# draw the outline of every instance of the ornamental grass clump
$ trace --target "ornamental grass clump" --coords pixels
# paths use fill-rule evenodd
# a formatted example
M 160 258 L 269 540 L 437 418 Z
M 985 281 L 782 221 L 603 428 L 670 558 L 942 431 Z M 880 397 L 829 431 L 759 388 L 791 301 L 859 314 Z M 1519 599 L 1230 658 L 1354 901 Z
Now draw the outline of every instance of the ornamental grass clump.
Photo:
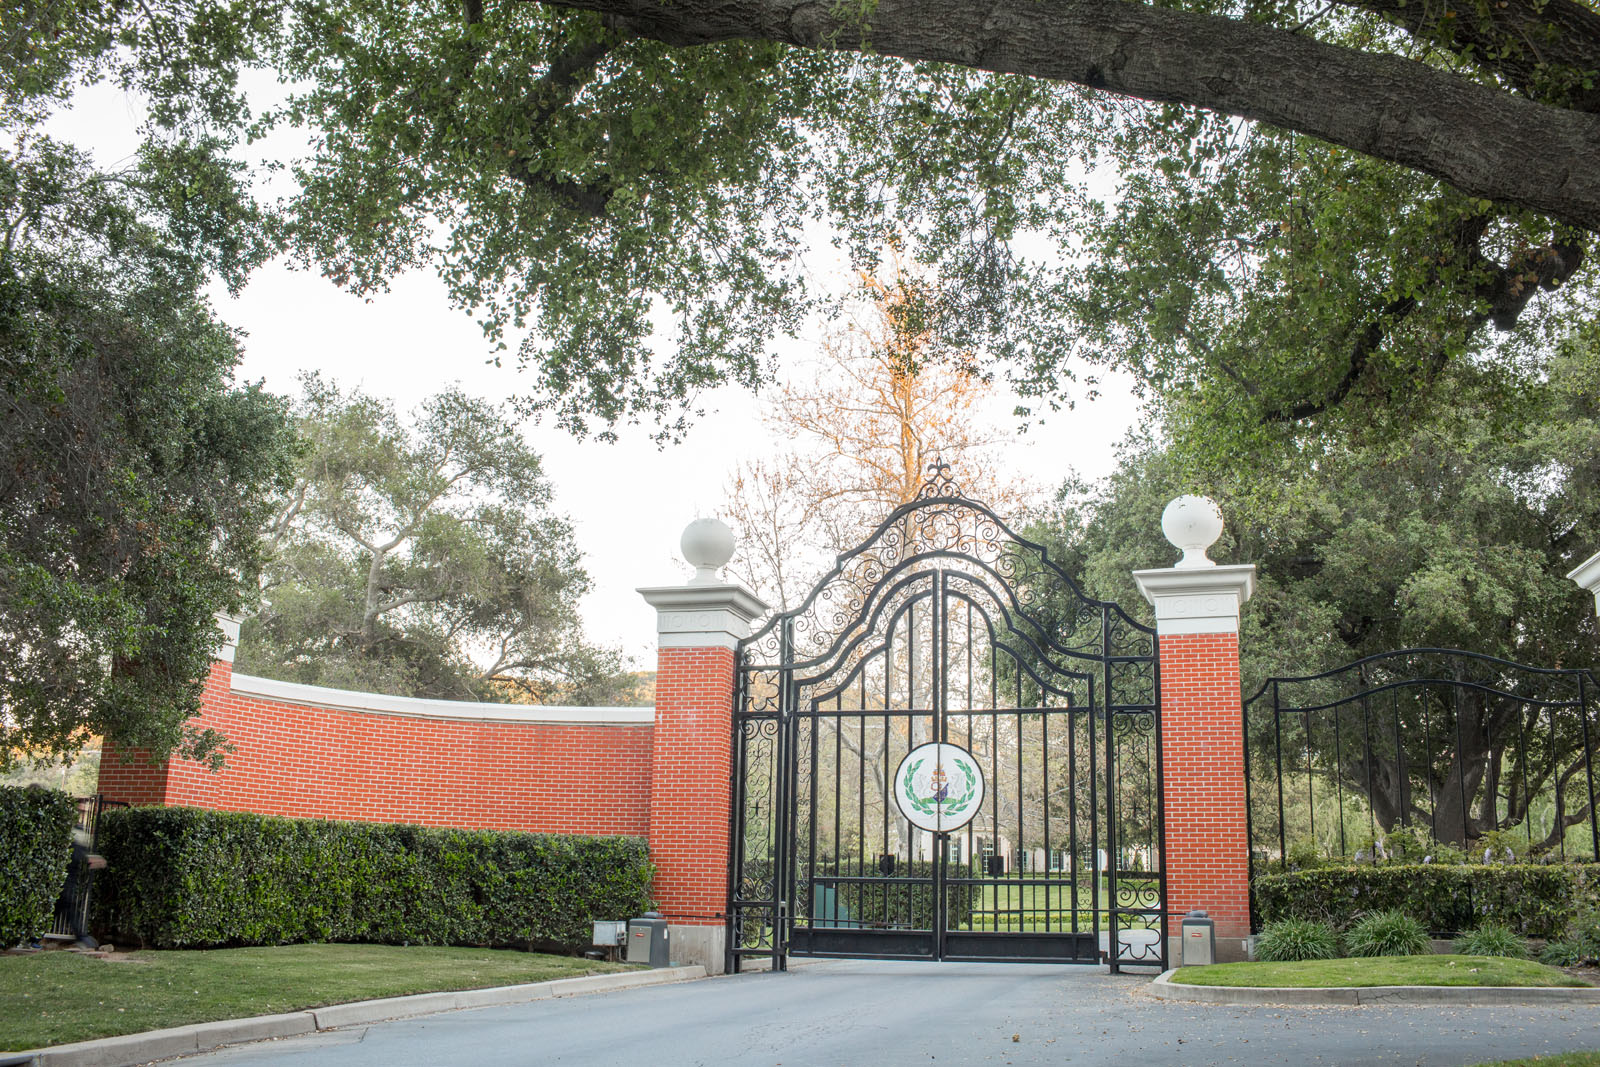
M 1332 959 L 1339 957 L 1339 940 L 1337 935 L 1327 924 L 1301 919 L 1290 919 L 1266 925 L 1256 942 L 1255 951 L 1256 958 L 1265 962 L 1289 962 Z
M 1356 957 L 1423 955 L 1432 951 L 1431 940 L 1421 924 L 1409 916 L 1394 910 L 1371 912 L 1351 926 L 1345 937 L 1348 955 Z
M 1456 954 L 1503 957 L 1523 959 L 1529 954 L 1527 940 L 1503 925 L 1492 923 L 1485 923 L 1454 941 L 1453 948 Z

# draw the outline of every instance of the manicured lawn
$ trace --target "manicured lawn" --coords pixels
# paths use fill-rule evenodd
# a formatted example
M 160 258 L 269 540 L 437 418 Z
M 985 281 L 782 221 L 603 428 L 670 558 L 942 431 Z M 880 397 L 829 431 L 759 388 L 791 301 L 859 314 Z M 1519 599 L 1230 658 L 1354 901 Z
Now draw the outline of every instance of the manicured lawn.
M 72 952 L 54 951 L 25 956 L 0 956 L 0 1049 L 16 1050 L 208 1021 L 287 1012 L 355 1000 L 530 982 L 627 969 L 624 965 L 514 951 L 481 949 L 329 944 L 199 951 L 152 951 L 127 954 L 125 963 L 95 959 Z
M 975 898 L 971 922 L 962 929 L 1017 931 L 1064 931 L 1073 929 L 1073 882 L 1070 877 L 1052 878 L 1050 885 L 1025 885 L 1004 881 L 983 884 L 972 889 Z M 1078 930 L 1091 930 L 1094 926 L 1093 903 L 1099 903 L 1101 928 L 1109 927 L 1109 919 L 1105 912 L 1109 897 L 1105 878 L 1101 876 L 1096 897 L 1087 883 L 1078 889 Z M 1120 885 L 1123 906 L 1134 907 L 1150 901 L 1140 899 L 1139 890 L 1148 884 L 1142 880 L 1126 877 Z M 1037 875 L 1023 875 L 1019 878 L 1037 878 Z
M 1362 987 L 1392 985 L 1463 986 L 1582 987 L 1590 984 L 1537 962 L 1492 957 L 1439 954 L 1422 956 L 1357 958 L 1287 963 L 1248 962 L 1181 968 L 1171 980 L 1183 984 L 1285 988 L 1314 987 Z

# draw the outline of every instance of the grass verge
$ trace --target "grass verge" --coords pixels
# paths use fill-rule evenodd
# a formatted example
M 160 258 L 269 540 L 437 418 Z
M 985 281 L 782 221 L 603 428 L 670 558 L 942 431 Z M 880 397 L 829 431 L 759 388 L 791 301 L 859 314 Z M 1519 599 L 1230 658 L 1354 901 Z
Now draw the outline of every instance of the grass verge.
M 1364 987 L 1398 985 L 1453 986 L 1584 987 L 1589 983 L 1534 961 L 1495 957 L 1440 954 L 1419 956 L 1350 958 L 1284 963 L 1250 962 L 1182 968 L 1171 979 L 1174 983 L 1239 987 L 1301 988 L 1308 987 Z
M 218 1020 L 288 1012 L 337 1003 L 411 994 L 524 983 L 629 969 L 625 965 L 515 951 L 485 949 L 326 944 L 196 951 L 146 951 L 102 960 L 63 950 L 0 958 L 0 1050 L 16 1050 Z

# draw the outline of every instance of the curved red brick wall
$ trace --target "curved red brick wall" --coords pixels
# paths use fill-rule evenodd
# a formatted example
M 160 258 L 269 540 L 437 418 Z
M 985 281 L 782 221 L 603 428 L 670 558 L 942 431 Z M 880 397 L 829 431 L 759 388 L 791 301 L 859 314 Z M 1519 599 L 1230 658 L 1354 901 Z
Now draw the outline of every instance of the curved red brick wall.
M 126 765 L 108 742 L 102 762 L 99 791 L 112 799 L 144 804 L 182 805 L 290 816 L 564 833 L 648 835 L 653 709 L 566 709 L 511 705 L 442 704 L 287 685 L 233 674 L 230 663 L 218 661 L 208 679 L 198 726 L 218 728 L 237 747 L 219 774 L 184 759 L 153 767 L 144 759 Z

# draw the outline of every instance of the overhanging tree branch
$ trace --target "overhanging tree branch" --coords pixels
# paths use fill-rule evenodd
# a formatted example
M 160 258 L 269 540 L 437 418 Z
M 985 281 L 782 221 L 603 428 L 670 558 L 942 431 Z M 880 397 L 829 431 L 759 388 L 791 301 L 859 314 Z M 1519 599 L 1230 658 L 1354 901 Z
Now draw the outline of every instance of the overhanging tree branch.
M 682 47 L 756 38 L 816 49 L 851 50 L 1052 79 L 1146 100 L 1190 105 L 1272 124 L 1439 177 L 1471 195 L 1530 208 L 1588 231 L 1600 232 L 1600 115 L 1536 103 L 1403 58 L 1318 42 L 1284 30 L 1208 15 L 1127 2 L 1006 0 L 981 5 L 967 0 L 880 0 L 864 22 L 843 6 L 794 0 L 540 0 L 551 6 L 600 12 L 618 31 Z

